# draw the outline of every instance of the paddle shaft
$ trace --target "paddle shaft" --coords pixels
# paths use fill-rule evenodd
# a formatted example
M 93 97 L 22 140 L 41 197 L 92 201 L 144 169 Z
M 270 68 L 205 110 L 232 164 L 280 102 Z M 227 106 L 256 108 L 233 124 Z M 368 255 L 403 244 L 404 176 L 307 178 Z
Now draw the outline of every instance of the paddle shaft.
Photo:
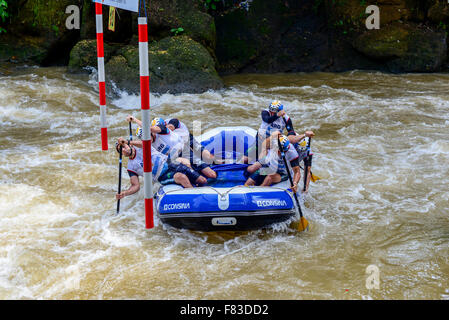
M 293 188 L 293 181 L 289 168 L 287 160 L 286 160 L 284 151 L 282 147 L 281 146 L 279 138 L 278 139 L 278 143 L 282 158 L 283 158 L 284 164 L 285 165 L 288 177 L 289 180 L 292 188 Z M 296 192 L 293 191 L 295 190 L 292 190 L 297 206 L 299 210 L 300 218 L 303 218 L 303 216 L 301 208 Z
M 122 193 L 121 192 L 121 185 L 122 167 L 122 148 L 120 145 L 119 166 L 119 175 L 118 190 L 118 194 Z M 118 199 L 117 204 L 117 213 L 119 213 L 120 207 L 120 199 Z
M 130 121 L 129 124 L 129 131 L 130 139 L 128 140 L 132 141 L 132 126 Z
M 306 189 L 308 177 L 309 162 L 310 152 L 311 137 L 309 137 L 309 139 L 307 147 L 307 156 L 304 160 L 304 183 L 303 190 L 306 191 Z

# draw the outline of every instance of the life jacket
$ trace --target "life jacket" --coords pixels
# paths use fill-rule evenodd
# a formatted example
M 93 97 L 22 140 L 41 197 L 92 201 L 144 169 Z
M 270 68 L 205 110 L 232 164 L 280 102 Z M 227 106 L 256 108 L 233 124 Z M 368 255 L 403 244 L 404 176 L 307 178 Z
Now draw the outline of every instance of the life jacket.
M 189 139 L 189 134 L 190 134 L 189 130 L 186 125 L 182 122 L 178 120 L 179 122 L 179 128 L 176 128 L 174 131 L 182 140 L 184 144 L 188 143 Z M 172 118 L 168 119 L 166 121 L 167 125 L 171 119 Z
M 269 137 L 273 132 L 278 131 L 282 133 L 283 133 L 284 129 L 285 129 L 286 125 L 285 123 L 290 119 L 286 113 L 283 117 L 279 117 L 278 119 L 271 123 L 268 123 L 264 121 L 263 120 L 258 131 L 259 135 L 262 139 L 265 139 Z M 264 110 L 268 112 L 269 112 L 269 109 Z
M 155 134 L 155 141 L 152 142 L 152 146 L 157 151 L 171 158 L 177 158 L 182 149 L 183 145 L 182 139 L 174 132 L 167 128 L 168 132 L 166 135 L 161 133 Z
M 271 172 L 272 173 L 281 172 L 279 173 L 287 174 L 285 164 L 282 157 L 278 155 L 277 149 L 269 149 L 267 153 L 266 157 L 260 160 L 261 164 L 266 165 L 268 166 Z M 284 154 L 287 161 L 292 161 L 298 158 L 299 156 L 295 148 L 293 148 L 290 144 L 289 148 Z
M 158 152 L 152 147 L 151 150 L 152 174 L 153 178 L 153 182 L 157 181 L 157 180 L 162 173 L 166 171 L 168 167 L 167 160 L 168 157 Z M 133 147 L 136 151 L 136 155 L 133 159 L 129 159 L 128 162 L 127 170 L 133 172 L 139 176 L 143 176 L 143 149 L 141 148 Z

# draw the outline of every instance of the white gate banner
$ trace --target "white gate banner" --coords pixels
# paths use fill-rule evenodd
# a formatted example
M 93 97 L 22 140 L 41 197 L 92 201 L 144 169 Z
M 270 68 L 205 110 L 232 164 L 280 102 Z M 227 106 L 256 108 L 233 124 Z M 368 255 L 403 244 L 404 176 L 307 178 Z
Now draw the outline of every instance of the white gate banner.
M 130 11 L 138 12 L 139 10 L 139 0 L 92 0 L 95 2 L 114 7 Z

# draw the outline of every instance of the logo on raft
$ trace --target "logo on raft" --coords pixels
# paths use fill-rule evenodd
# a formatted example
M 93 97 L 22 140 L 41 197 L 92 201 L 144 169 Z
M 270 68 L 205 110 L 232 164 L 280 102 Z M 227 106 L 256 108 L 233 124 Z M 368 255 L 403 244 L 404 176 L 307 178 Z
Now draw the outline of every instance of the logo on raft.
M 267 200 L 258 200 L 256 201 L 256 205 L 259 207 L 263 207 L 280 206 L 287 206 L 287 204 L 285 200 L 271 199 Z
M 176 210 L 189 209 L 190 207 L 190 203 L 177 203 L 173 204 L 165 204 L 163 208 L 163 210 L 167 211 L 172 210 Z

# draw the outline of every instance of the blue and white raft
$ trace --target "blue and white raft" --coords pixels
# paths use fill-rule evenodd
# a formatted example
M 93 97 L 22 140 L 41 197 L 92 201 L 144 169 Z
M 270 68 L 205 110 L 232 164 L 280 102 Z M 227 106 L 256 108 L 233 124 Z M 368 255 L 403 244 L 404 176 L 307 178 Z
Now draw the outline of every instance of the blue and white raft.
M 157 214 L 161 222 L 176 228 L 200 231 L 241 231 L 267 228 L 274 224 L 284 222 L 294 217 L 297 211 L 288 180 L 269 187 L 247 187 L 243 186 L 246 180 L 243 173 L 248 165 L 237 163 L 243 154 L 247 154 L 248 150 L 254 153 L 253 159 L 257 158 L 255 148 L 249 148 L 256 143 L 257 130 L 247 127 L 220 127 L 207 132 L 200 137 L 201 144 L 213 154 L 227 163 L 211 166 L 217 173 L 217 179 L 208 179 L 208 185 L 203 187 L 185 188 L 179 185 L 171 184 L 161 186 L 155 196 L 155 202 Z

